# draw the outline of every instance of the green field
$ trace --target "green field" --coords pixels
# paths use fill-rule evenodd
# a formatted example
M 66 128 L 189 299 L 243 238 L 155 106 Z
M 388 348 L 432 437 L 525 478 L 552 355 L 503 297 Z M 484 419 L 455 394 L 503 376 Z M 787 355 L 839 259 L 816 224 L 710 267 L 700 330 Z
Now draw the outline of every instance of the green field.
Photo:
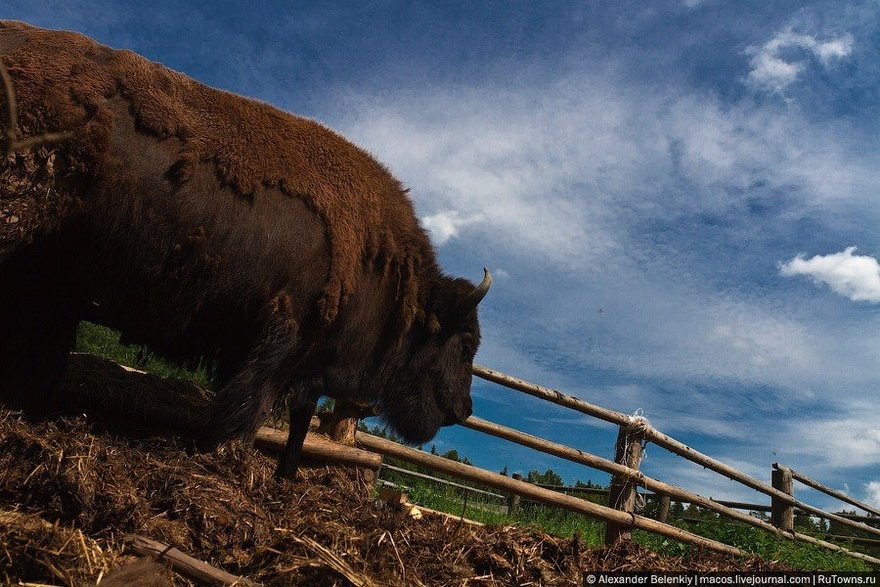
M 602 546 L 604 533 L 604 523 L 562 510 L 527 501 L 516 514 L 507 515 L 505 500 L 473 493 L 434 482 L 383 469 L 380 478 L 402 486 L 413 503 L 489 524 L 512 524 L 536 527 L 551 534 L 568 537 L 578 532 L 587 545 Z M 709 511 L 679 505 L 672 508 L 669 523 L 705 537 L 738 547 L 763 559 L 779 561 L 795 569 L 806 570 L 867 571 L 872 568 L 862 561 L 813 545 L 781 539 L 766 531 L 734 521 L 721 518 Z M 679 556 L 689 554 L 692 546 L 642 531 L 636 531 L 633 535 L 636 541 L 664 555 Z M 866 548 L 860 545 L 846 544 L 846 548 L 866 553 L 876 557 L 880 556 L 880 548 Z M 805 520 L 799 521 L 798 531 L 808 534 L 816 534 L 815 524 Z M 605 505 L 604 496 L 587 496 L 586 499 Z M 643 514 L 653 516 L 654 504 L 649 500 Z M 401 468 L 416 469 L 411 466 L 386 459 L 389 463 Z M 445 476 L 419 470 L 437 477 Z
M 524 503 L 517 513 L 508 516 L 506 500 L 477 494 L 399 473 L 383 470 L 380 478 L 403 487 L 413 503 L 489 524 L 512 524 L 535 527 L 551 534 L 568 537 L 578 532 L 587 545 L 601 546 L 604 534 L 604 524 L 574 513 L 529 502 Z M 850 557 L 808 544 L 781 539 L 768 532 L 736 522 L 720 519 L 712 512 L 684 508 L 680 506 L 671 509 L 670 523 L 703 536 L 735 546 L 768 560 L 777 560 L 795 569 L 810 570 L 865 571 L 872 570 L 868 565 Z M 188 379 L 210 388 L 210 378 L 205 369 L 188 370 L 160 360 L 142 347 L 120 345 L 118 334 L 111 330 L 83 322 L 78 331 L 76 351 L 97 354 L 126 365 L 140 368 L 158 375 Z M 691 546 L 644 532 L 634 532 L 634 539 L 661 554 L 676 556 L 687 554 Z M 846 544 L 847 548 L 880 557 L 880 548 Z M 800 532 L 813 533 L 818 530 L 814 522 L 799 519 Z M 388 463 L 408 470 L 419 470 L 411 465 L 387 459 Z M 448 456 L 464 463 L 468 460 L 447 452 Z M 602 497 L 590 496 L 591 500 L 603 503 Z M 442 478 L 427 469 L 418 471 Z M 651 515 L 650 501 L 644 514 Z

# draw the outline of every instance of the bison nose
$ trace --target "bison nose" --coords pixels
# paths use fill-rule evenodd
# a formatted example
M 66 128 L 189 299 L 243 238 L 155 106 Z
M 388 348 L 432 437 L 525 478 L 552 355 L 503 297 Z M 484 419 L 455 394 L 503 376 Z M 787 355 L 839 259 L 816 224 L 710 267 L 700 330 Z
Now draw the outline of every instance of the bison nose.
M 459 402 L 456 402 L 451 411 L 447 415 L 443 426 L 447 426 L 460 423 L 464 421 L 472 415 L 472 401 L 470 397 L 466 397 L 465 399 Z

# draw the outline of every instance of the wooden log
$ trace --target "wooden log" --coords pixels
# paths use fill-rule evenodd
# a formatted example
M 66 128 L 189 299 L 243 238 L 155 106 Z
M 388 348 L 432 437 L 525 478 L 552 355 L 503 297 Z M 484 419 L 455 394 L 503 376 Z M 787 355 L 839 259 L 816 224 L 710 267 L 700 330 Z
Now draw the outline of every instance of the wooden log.
M 720 500 L 716 500 L 718 503 L 730 508 L 737 509 L 741 509 L 759 512 L 770 512 L 772 508 L 768 505 L 748 503 L 744 502 Z
M 763 482 L 749 476 L 688 446 L 649 426 L 645 431 L 645 439 L 680 456 L 765 494 L 801 508 L 810 514 L 837 521 L 842 524 L 876 535 L 880 535 L 880 531 L 864 524 L 858 524 L 839 516 L 805 504 Z M 474 375 L 499 384 L 606 421 L 620 425 L 625 425 L 632 421 L 631 417 L 625 414 L 597 406 L 561 392 L 521 380 L 483 366 L 475 364 L 473 368 Z
M 479 377 L 551 402 L 609 422 L 619 426 L 631 423 L 631 417 L 625 414 L 594 405 L 572 396 L 563 393 L 559 391 L 525 381 L 475 363 L 472 370 L 473 374 Z
M 102 578 L 99 587 L 175 587 L 171 577 L 172 573 L 166 566 L 153 560 L 139 559 L 115 569 Z
M 540 483 L 536 483 L 537 486 L 564 493 L 575 493 L 607 497 L 610 491 L 608 488 L 594 487 L 579 487 Z M 650 495 L 646 495 L 646 497 L 651 497 Z
M 615 446 L 615 462 L 635 471 L 639 469 L 642 453 L 642 436 L 636 426 L 629 425 L 620 427 Z M 635 511 L 636 497 L 636 483 L 640 475 L 618 475 L 613 476 L 608 497 L 608 506 L 632 515 Z M 610 522 L 606 524 L 605 545 L 614 545 L 623 540 L 631 540 L 631 533 L 628 526 L 621 526 Z
M 867 516 L 855 514 L 842 513 L 838 513 L 839 516 L 852 520 L 864 522 L 871 525 L 880 524 L 880 517 Z
M 737 502 L 717 502 L 684 489 L 646 476 L 638 471 L 589 453 L 472 416 L 460 425 L 479 431 L 555 456 L 614 474 L 631 475 L 638 475 L 640 485 L 657 493 L 668 495 L 677 501 L 696 504 L 748 525 L 761 528 L 786 539 L 795 539 L 796 535 L 782 532 L 770 523 L 753 517 L 733 508 L 740 505 L 754 506 L 758 504 L 744 504 Z M 834 545 L 830 545 L 833 551 L 848 552 Z
M 666 523 L 668 519 L 671 502 L 671 498 L 667 495 L 661 495 L 658 507 L 658 512 L 657 517 L 658 521 Z
M 333 411 L 329 413 L 322 413 L 319 431 L 334 441 L 351 446 L 354 444 L 358 421 L 363 418 L 378 415 L 377 407 L 369 405 L 364 405 L 342 399 L 335 399 Z
M 197 435 L 213 394 L 188 381 L 161 377 L 120 365 L 102 357 L 86 353 L 71 353 L 68 362 L 68 370 L 65 378 L 53 395 L 52 402 L 61 412 L 94 415 L 105 421 L 123 424 L 126 430 L 163 434 L 167 433 L 189 436 Z
M 303 453 L 304 458 L 340 465 L 359 467 L 374 470 L 378 470 L 382 462 L 381 456 L 352 447 L 338 444 L 320 435 L 310 432 L 306 436 L 303 446 Z M 280 452 L 284 448 L 288 435 L 287 431 L 262 426 L 257 432 L 255 439 L 255 446 L 259 449 L 274 453 Z
M 798 507 L 810 514 L 837 522 L 846 526 L 875 535 L 880 536 L 880 529 L 869 526 L 814 507 L 799 500 L 763 482 L 753 478 L 690 447 L 649 426 L 645 433 L 645 439 L 687 459 L 750 487 L 784 503 Z
M 336 422 L 328 435 L 333 441 L 342 444 L 353 445 L 357 426 L 358 418 L 343 418 L 336 421 Z
M 388 505 L 398 508 L 409 501 L 408 495 L 398 489 L 387 487 L 382 487 L 379 492 L 379 500 Z
M 405 475 L 428 480 L 444 485 L 470 492 L 498 499 L 504 499 L 503 495 L 460 484 L 425 474 L 382 463 L 382 468 L 391 471 Z
M 530 500 L 557 507 L 616 524 L 645 530 L 670 538 L 720 552 L 735 555 L 743 554 L 739 549 L 716 541 L 704 538 L 672 526 L 635 514 L 629 514 L 571 496 L 555 492 L 524 482 L 417 450 L 369 434 L 361 433 L 357 435 L 357 444 L 365 449 L 391 457 L 427 467 L 436 471 L 519 495 Z
M 824 533 L 821 535 L 830 540 L 841 541 L 870 546 L 880 546 L 880 540 L 876 539 L 871 539 L 854 536 Z
M 794 509 L 792 505 L 782 502 L 775 497 L 771 499 L 771 523 L 777 527 L 784 531 L 793 531 L 794 527 Z M 771 473 L 772 486 L 776 489 L 789 495 L 793 495 L 793 480 L 790 469 L 774 469 Z
M 826 486 L 792 469 L 774 462 L 773 467 L 776 469 L 787 469 L 793 478 L 810 487 L 856 507 L 876 516 L 880 516 L 880 509 L 871 506 L 853 498 L 850 496 Z
M 838 552 L 847 556 L 861 560 L 874 566 L 880 569 L 880 559 L 858 552 L 848 550 L 837 545 L 799 532 L 794 532 L 790 534 L 797 540 L 810 543 L 834 551 Z M 783 537 L 789 534 L 782 533 Z
M 261 584 L 239 576 L 233 575 L 192 557 L 175 548 L 154 540 L 134 534 L 130 534 L 125 537 L 126 546 L 133 552 L 139 555 L 150 556 L 170 562 L 172 570 L 189 579 L 199 582 L 221 587 L 234 585 L 236 586 L 255 587 Z
M 460 516 L 414 504 L 408 504 L 413 506 L 423 513 L 439 517 L 442 517 L 451 522 L 457 523 L 461 523 L 480 527 L 485 525 L 484 523 Z
M 521 505 L 521 496 L 515 493 L 511 493 L 508 497 L 508 501 L 507 505 L 508 509 L 508 515 L 512 515 L 518 513 L 520 509 Z M 522 475 L 518 473 L 513 473 L 512 476 L 513 480 L 522 481 L 523 479 Z

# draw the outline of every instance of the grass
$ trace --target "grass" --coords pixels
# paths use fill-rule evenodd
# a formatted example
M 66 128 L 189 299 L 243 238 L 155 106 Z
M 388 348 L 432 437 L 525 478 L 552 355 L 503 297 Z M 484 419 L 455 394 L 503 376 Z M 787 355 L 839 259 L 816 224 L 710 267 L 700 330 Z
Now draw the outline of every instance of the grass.
M 141 345 L 121 345 L 119 333 L 107 328 L 83 321 L 78 325 L 75 347 L 75 352 L 91 353 L 114 361 L 123 365 L 140 369 L 162 377 L 169 377 L 191 381 L 204 388 L 211 388 L 211 379 L 206 369 L 200 366 L 194 370 L 181 366 L 175 365 L 161 359 Z
M 462 490 L 384 470 L 381 478 L 406 486 L 406 491 L 414 503 L 489 524 L 511 524 L 534 527 L 550 534 L 569 537 L 578 532 L 586 545 L 602 546 L 605 524 L 574 513 L 529 502 L 525 502 L 518 513 L 507 515 L 506 500 L 467 492 L 468 497 L 464 500 Z M 672 518 L 670 523 L 705 537 L 738 547 L 765 560 L 775 560 L 799 570 L 852 571 L 871 571 L 871 567 L 856 559 L 809 544 L 781 539 L 766 531 L 739 523 L 704 514 L 699 522 Z M 163 361 L 139 345 L 120 345 L 118 332 L 83 321 L 79 326 L 75 349 L 79 352 L 94 353 L 128 366 L 137 367 L 161 376 L 190 380 L 204 387 L 211 387 L 211 378 L 204 368 L 192 370 Z M 636 541 L 664 555 L 681 556 L 691 552 L 691 546 L 653 534 L 637 531 L 632 534 Z M 861 551 L 880 558 L 880 549 L 846 545 L 848 549 Z M 591 500 L 603 503 L 601 498 L 590 496 Z M 405 468 L 413 468 L 405 463 L 394 463 Z
M 425 480 L 383 472 L 381 477 L 406 486 L 406 491 L 413 503 L 490 524 L 512 524 L 535 527 L 550 534 L 568 537 L 579 532 L 584 543 L 593 546 L 602 546 L 605 528 L 605 524 L 565 510 L 526 502 L 520 511 L 513 515 L 507 515 L 504 501 L 473 494 Z M 762 559 L 778 561 L 797 570 L 850 571 L 873 571 L 869 565 L 851 557 L 809 544 L 782 539 L 764 530 L 708 514 L 704 520 L 696 521 L 671 518 L 670 523 L 704 537 L 737 547 Z M 692 553 L 693 546 L 647 532 L 634 531 L 633 539 L 664 556 L 682 556 Z M 876 557 L 880 554 L 879 550 L 849 545 L 848 549 L 864 552 Z M 603 499 L 591 496 L 590 500 L 605 505 Z M 467 500 L 462 497 L 465 492 L 469 494 Z
M 488 524 L 502 525 L 509 524 L 535 528 L 554 535 L 570 537 L 577 533 L 581 535 L 586 545 L 593 546 L 601 546 L 604 533 L 604 524 L 583 516 L 575 515 L 563 510 L 529 502 L 523 505 L 518 512 L 512 515 L 507 514 L 506 500 L 492 499 L 453 488 L 443 487 L 439 488 L 431 482 L 408 483 L 406 491 L 413 503 L 432 509 L 443 511 L 458 516 Z M 468 495 L 467 499 L 463 499 L 462 492 Z

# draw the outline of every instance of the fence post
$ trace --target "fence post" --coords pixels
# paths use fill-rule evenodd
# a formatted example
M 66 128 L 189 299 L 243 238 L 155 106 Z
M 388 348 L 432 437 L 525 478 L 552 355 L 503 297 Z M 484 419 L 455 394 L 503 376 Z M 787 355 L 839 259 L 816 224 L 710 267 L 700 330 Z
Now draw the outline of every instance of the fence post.
M 354 444 L 358 421 L 366 417 L 378 415 L 377 409 L 373 406 L 359 404 L 348 400 L 338 399 L 334 401 L 334 408 L 332 413 L 319 413 L 320 423 L 318 428 L 319 432 L 328 436 L 336 442 L 350 446 Z
M 621 426 L 619 432 L 615 446 L 615 462 L 633 469 L 639 469 L 642 453 L 644 420 L 640 419 L 627 426 Z M 614 475 L 611 482 L 608 506 L 630 514 L 635 514 L 637 480 L 629 476 Z M 606 522 L 605 545 L 612 545 L 631 537 L 630 526 L 623 526 Z
M 671 502 L 670 496 L 664 494 L 660 495 L 658 511 L 657 520 L 661 522 L 667 522 L 669 512 L 670 508 Z
M 517 494 L 510 494 L 508 497 L 508 515 L 514 514 L 518 512 L 520 508 L 521 497 Z M 518 481 L 522 481 L 522 475 L 518 473 L 511 474 L 513 479 Z
M 784 531 L 794 531 L 794 507 L 776 498 L 771 496 L 771 523 L 777 527 Z M 791 470 L 774 462 L 771 477 L 771 481 L 774 488 L 793 496 L 793 478 Z

